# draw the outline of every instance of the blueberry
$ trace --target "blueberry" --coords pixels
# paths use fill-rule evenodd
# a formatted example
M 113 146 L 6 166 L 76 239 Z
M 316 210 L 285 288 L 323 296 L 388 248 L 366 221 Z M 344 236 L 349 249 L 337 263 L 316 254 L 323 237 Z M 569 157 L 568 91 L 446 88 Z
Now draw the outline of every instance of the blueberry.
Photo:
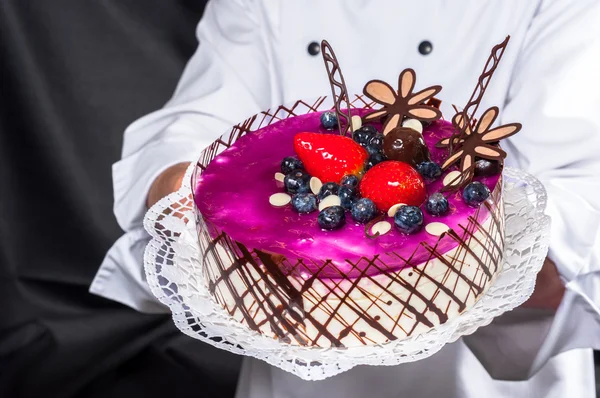
M 383 144 L 384 138 L 383 134 L 377 133 L 371 137 L 368 143 L 368 146 L 374 147 L 380 149 L 382 148 Z
M 281 165 L 281 172 L 286 175 L 293 171 L 297 169 L 303 169 L 304 167 L 302 162 L 298 159 L 294 157 L 287 157 L 282 160 Z
M 366 198 L 361 198 L 353 203 L 351 210 L 351 215 L 354 220 L 360 223 L 366 223 L 374 218 L 377 212 L 377 209 L 375 205 L 370 199 Z
M 437 192 L 428 197 L 426 204 L 426 208 L 429 213 L 433 215 L 439 216 L 447 213 L 449 209 L 449 205 L 448 201 L 444 195 L 438 192 Z
M 379 131 L 373 126 L 369 124 L 365 124 L 367 125 L 360 126 L 362 127 L 358 129 L 364 131 L 365 131 L 373 135 L 379 133 Z
M 332 111 L 326 111 L 321 114 L 320 121 L 322 126 L 326 129 L 331 130 L 337 127 L 338 125 L 338 121 L 336 113 Z
M 284 179 L 284 185 L 287 192 L 293 194 L 298 193 L 309 192 L 310 190 L 309 181 L 311 176 L 303 170 L 297 169 L 287 174 Z
M 377 154 L 382 153 L 382 148 L 378 148 L 371 145 L 367 145 L 365 148 L 367 151 L 369 155 L 373 155 Z
M 475 176 L 490 176 L 500 174 L 502 166 L 500 161 L 494 160 L 480 159 L 475 162 L 475 167 L 474 172 Z
M 398 229 L 402 232 L 407 234 L 411 234 L 419 231 L 423 224 L 423 214 L 419 207 L 413 206 L 401 206 L 397 211 L 394 217 L 394 223 Z
M 317 196 L 318 196 L 319 200 L 323 200 L 326 197 L 332 195 L 337 195 L 338 193 L 339 185 L 335 183 L 331 182 L 330 182 L 323 184 Z
M 310 193 L 297 193 L 292 197 L 291 204 L 293 209 L 297 212 L 302 214 L 309 213 L 313 212 L 313 211 L 317 210 L 317 204 L 318 202 L 316 196 Z
M 367 171 L 371 168 L 377 164 L 387 160 L 387 158 L 381 153 L 376 153 L 374 154 L 369 156 L 369 157 L 365 164 L 364 170 Z
M 490 196 L 490 192 L 487 186 L 479 182 L 472 182 L 466 186 L 463 191 L 463 198 L 468 205 L 473 206 L 477 206 L 486 200 Z
M 372 138 L 377 134 L 377 130 L 371 126 L 365 125 L 353 132 L 353 140 L 362 146 L 367 146 Z
M 442 173 L 440 166 L 436 163 L 431 161 L 425 161 L 417 164 L 417 170 L 424 178 L 431 179 L 436 179 L 440 177 Z
M 349 185 L 354 187 L 358 186 L 359 182 L 359 178 L 357 176 L 353 175 L 347 175 L 343 177 L 341 181 L 341 185 Z
M 321 228 L 328 230 L 332 230 L 341 228 L 345 223 L 345 214 L 344 209 L 340 206 L 331 206 L 322 210 L 319 214 L 318 219 L 318 223 Z
M 338 195 L 341 201 L 341 206 L 346 209 L 351 209 L 352 205 L 357 198 L 357 187 L 352 186 L 347 184 L 340 186 L 338 191 Z

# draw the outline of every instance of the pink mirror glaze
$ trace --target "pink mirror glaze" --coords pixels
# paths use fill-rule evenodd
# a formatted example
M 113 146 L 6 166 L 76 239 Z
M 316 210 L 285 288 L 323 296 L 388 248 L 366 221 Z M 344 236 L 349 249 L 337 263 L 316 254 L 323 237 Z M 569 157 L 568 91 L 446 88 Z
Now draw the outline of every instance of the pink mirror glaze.
M 301 132 L 318 132 L 337 135 L 337 130 L 327 131 L 320 126 L 320 111 L 286 119 L 265 127 L 241 138 L 231 147 L 216 157 L 198 179 L 195 195 L 196 204 L 203 217 L 237 241 L 250 248 L 283 255 L 292 261 L 302 257 L 308 273 L 319 272 L 319 276 L 334 278 L 340 274 L 334 268 L 320 269 L 326 260 L 349 276 L 359 276 L 366 261 L 358 261 L 363 257 L 371 258 L 378 255 L 383 262 L 380 272 L 394 271 L 406 266 L 406 260 L 410 258 L 412 266 L 421 263 L 429 257 L 429 253 L 419 245 L 423 241 L 436 246 L 442 254 L 458 245 L 453 239 L 445 238 L 438 243 L 438 237 L 429 234 L 423 229 L 414 235 L 405 235 L 393 228 L 390 232 L 373 240 L 365 236 L 364 225 L 355 223 L 347 211 L 346 216 L 347 223 L 342 229 L 334 231 L 322 231 L 317 224 L 318 211 L 300 216 L 289 206 L 278 208 L 271 206 L 268 199 L 273 193 L 284 192 L 283 185 L 274 179 L 275 173 L 280 171 L 281 160 L 287 156 L 294 156 L 293 143 L 294 135 Z M 429 215 L 422 205 L 425 224 L 436 221 L 444 223 L 456 231 L 461 231 L 459 224 L 465 225 L 468 217 L 474 215 L 476 209 L 465 204 L 459 191 L 448 197 L 450 209 L 447 215 L 439 217 Z M 435 143 L 452 133 L 452 125 L 446 121 L 437 121 L 424 129 L 424 139 L 431 152 L 432 160 L 441 164 L 447 155 L 447 150 L 434 148 Z M 441 190 L 444 174 L 438 180 L 426 183 L 428 195 Z M 492 191 L 499 180 L 499 176 L 476 178 Z M 353 110 L 353 114 L 363 115 L 367 110 Z M 393 225 L 393 218 L 386 217 L 387 221 Z M 480 218 L 488 215 L 481 211 Z

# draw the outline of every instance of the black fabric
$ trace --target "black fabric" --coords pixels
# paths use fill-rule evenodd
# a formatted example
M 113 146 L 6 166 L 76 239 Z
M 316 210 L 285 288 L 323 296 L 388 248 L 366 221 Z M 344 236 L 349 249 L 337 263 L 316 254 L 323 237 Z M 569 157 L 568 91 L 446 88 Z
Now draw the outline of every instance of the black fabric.
M 121 233 L 112 213 L 111 165 L 120 157 L 123 130 L 132 120 L 160 107 L 170 96 L 185 64 L 197 45 L 194 31 L 206 1 L 177 0 L 1 0 L 0 5 L 0 397 L 130 397 L 134 396 L 225 397 L 233 395 L 240 359 L 178 333 L 169 316 L 148 316 L 88 293 L 88 287 L 105 254 Z

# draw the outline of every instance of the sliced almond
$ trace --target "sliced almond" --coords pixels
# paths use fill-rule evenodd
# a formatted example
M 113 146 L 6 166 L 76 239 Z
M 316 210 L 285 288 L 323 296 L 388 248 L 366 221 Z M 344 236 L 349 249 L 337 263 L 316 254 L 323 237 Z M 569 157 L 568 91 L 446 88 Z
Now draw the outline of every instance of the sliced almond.
M 457 181 L 461 173 L 459 171 L 455 170 L 450 172 L 444 177 L 443 181 L 443 185 L 446 186 L 453 182 L 456 178 Z
M 450 229 L 446 224 L 439 222 L 432 222 L 428 224 L 425 227 L 426 232 L 432 235 L 436 236 L 440 236 L 444 233 L 448 231 Z
M 387 233 L 391 230 L 392 226 L 388 221 L 379 221 L 373 225 L 371 229 L 371 233 L 374 235 L 378 233 L 380 234 L 378 235 L 383 235 Z
M 422 134 L 423 132 L 423 127 L 422 123 L 418 120 L 414 119 L 406 119 L 402 124 L 402 126 L 406 128 L 410 128 L 415 130 Z
M 286 193 L 276 193 L 272 195 L 271 195 L 269 199 L 270 204 L 277 207 L 281 207 L 286 205 L 290 203 L 291 199 L 291 196 Z
M 277 172 L 274 177 L 276 181 L 283 182 L 284 182 L 285 176 L 283 173 Z
M 362 127 L 362 120 L 360 116 L 356 115 L 355 115 L 351 117 L 351 123 L 352 133 L 361 127 Z
M 311 177 L 310 181 L 309 182 L 310 188 L 313 194 L 317 195 L 319 192 L 323 184 L 319 178 L 315 177 Z
M 339 196 L 335 195 L 330 195 L 326 197 L 319 203 L 319 211 L 321 211 L 326 208 L 328 207 L 335 206 L 340 206 L 341 204 L 341 200 Z
M 390 217 L 394 217 L 399 208 L 406 205 L 403 203 L 399 203 L 394 205 L 388 210 L 388 216 Z

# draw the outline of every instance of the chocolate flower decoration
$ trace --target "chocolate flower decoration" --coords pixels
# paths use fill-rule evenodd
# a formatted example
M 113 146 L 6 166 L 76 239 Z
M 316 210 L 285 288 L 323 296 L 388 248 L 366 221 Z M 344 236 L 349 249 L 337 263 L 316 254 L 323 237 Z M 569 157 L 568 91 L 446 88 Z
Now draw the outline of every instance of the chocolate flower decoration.
M 457 112 L 453 118 L 452 123 L 456 133 L 451 136 L 438 141 L 435 145 L 438 148 L 450 148 L 450 143 L 452 139 L 452 151 L 450 155 L 464 143 L 466 136 L 472 135 L 471 123 L 464 123 L 467 118 L 464 112 Z
M 495 122 L 499 113 L 498 107 L 492 107 L 484 112 L 484 113 L 473 131 L 463 136 L 463 141 L 458 149 L 446 160 L 442 166 L 443 171 L 447 169 L 456 162 L 460 161 L 459 171 L 462 174 L 453 181 L 447 187 L 459 187 L 471 181 L 474 174 L 475 157 L 491 160 L 503 160 L 506 156 L 506 152 L 492 144 L 502 139 L 507 138 L 517 133 L 522 127 L 520 123 L 513 123 L 490 129 L 491 125 Z M 459 118 L 456 123 L 462 123 Z M 455 137 L 456 140 L 462 137 Z
M 401 126 L 402 122 L 405 118 L 413 118 L 422 121 L 430 122 L 440 119 L 442 115 L 439 109 L 433 106 L 424 103 L 432 98 L 441 91 L 442 87 L 438 85 L 427 88 L 416 93 L 413 93 L 416 79 L 416 75 L 414 69 L 406 69 L 399 75 L 398 90 L 397 94 L 390 85 L 380 80 L 373 80 L 368 82 L 363 89 L 363 94 L 378 104 L 384 105 L 382 108 L 374 112 L 363 117 L 364 122 L 375 120 L 387 116 L 383 129 L 383 134 L 386 134 L 394 128 Z

